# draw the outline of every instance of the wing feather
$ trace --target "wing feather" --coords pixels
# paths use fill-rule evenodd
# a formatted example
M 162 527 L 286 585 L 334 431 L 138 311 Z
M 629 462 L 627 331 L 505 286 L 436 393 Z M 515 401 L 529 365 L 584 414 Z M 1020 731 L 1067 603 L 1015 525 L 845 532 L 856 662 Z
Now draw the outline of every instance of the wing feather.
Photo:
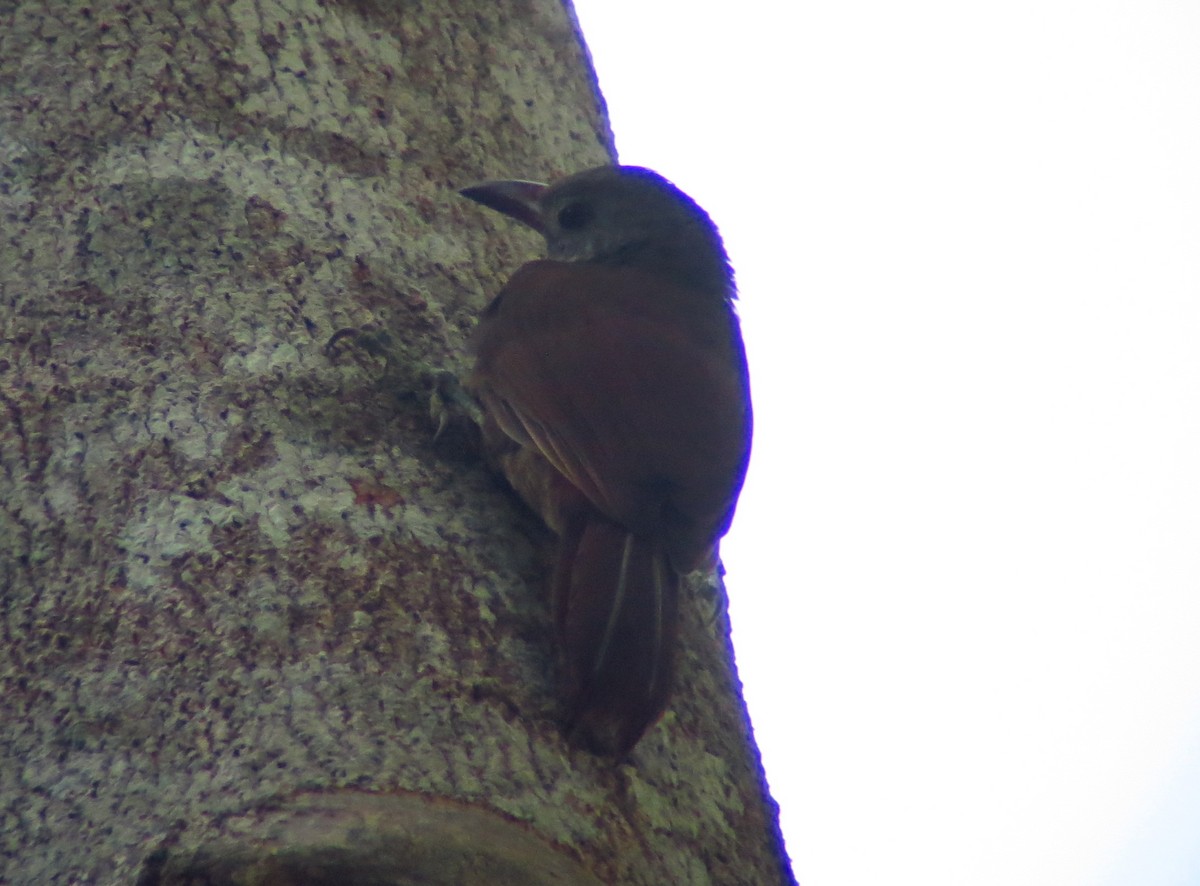
M 695 561 L 728 526 L 748 457 L 751 428 L 747 373 L 736 318 L 728 301 L 697 293 L 637 269 L 540 260 L 521 268 L 484 314 L 472 342 L 478 360 L 470 385 L 490 404 L 504 432 L 522 444 L 533 446 L 604 514 L 635 532 L 660 531 L 665 522 L 673 561 Z

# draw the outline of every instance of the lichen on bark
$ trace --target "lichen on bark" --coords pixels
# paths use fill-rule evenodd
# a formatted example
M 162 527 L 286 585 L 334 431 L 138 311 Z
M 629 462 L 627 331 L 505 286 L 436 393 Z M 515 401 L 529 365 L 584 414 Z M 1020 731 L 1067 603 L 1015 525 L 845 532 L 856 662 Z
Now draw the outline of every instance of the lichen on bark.
M 427 406 L 430 371 L 460 371 L 463 339 L 482 303 L 538 245 L 455 196 L 456 186 L 496 175 L 549 178 L 612 159 L 611 139 L 570 11 L 554 1 L 494 2 L 69 2 L 0 4 L 0 746 L 0 878 L 19 883 L 164 881 L 197 858 L 299 857 L 274 815 L 313 825 L 312 803 L 402 845 L 417 803 L 438 803 L 489 834 L 515 828 L 569 868 L 608 883 L 763 883 L 785 878 L 774 818 L 739 702 L 723 618 L 714 625 L 692 606 L 678 702 L 628 766 L 567 750 L 557 730 L 553 654 L 542 583 L 544 531 L 469 453 L 435 443 Z M 385 338 L 386 349 L 325 345 L 342 328 Z

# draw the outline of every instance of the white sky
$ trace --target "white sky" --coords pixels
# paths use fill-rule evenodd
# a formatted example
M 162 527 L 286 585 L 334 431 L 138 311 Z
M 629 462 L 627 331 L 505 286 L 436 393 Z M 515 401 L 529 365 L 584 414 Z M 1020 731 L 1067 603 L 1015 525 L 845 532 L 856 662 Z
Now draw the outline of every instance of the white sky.
M 722 228 L 738 274 L 758 421 L 751 474 L 725 553 L 739 666 L 796 873 L 803 886 L 1037 886 L 1195 886 L 1200 867 L 1200 3 L 1157 0 L 938 2 L 576 0 L 608 101 L 623 162 L 656 167 L 704 204 Z

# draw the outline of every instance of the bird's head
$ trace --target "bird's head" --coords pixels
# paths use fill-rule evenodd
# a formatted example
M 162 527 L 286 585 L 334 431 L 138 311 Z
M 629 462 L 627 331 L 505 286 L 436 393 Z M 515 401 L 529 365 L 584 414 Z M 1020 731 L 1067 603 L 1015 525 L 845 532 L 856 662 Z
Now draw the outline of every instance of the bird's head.
M 551 185 L 525 181 L 489 181 L 463 189 L 462 195 L 505 214 L 541 233 L 547 242 L 547 255 L 552 260 L 597 263 L 634 267 L 665 275 L 703 291 L 733 299 L 735 291 L 732 273 L 719 233 L 708 215 L 690 197 L 656 172 L 636 166 L 603 166 L 567 177 Z

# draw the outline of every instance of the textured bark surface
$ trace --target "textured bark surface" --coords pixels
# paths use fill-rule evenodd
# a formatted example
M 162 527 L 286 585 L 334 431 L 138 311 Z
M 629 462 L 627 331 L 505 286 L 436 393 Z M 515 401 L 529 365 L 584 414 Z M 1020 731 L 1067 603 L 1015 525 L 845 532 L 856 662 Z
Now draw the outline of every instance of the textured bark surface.
M 620 765 L 565 748 L 557 726 L 554 655 L 543 579 L 545 533 L 464 447 L 432 442 L 427 380 L 433 368 L 461 371 L 461 342 L 488 294 L 541 244 L 455 195 L 455 187 L 489 176 L 550 178 L 609 160 L 611 140 L 571 15 L 556 0 L 407 2 L 0 3 L 0 883 L 231 882 L 276 882 L 758 884 L 790 881 L 734 677 L 720 592 L 700 586 L 687 598 L 679 692 L 664 722 Z M 337 330 L 367 332 L 325 347 Z

